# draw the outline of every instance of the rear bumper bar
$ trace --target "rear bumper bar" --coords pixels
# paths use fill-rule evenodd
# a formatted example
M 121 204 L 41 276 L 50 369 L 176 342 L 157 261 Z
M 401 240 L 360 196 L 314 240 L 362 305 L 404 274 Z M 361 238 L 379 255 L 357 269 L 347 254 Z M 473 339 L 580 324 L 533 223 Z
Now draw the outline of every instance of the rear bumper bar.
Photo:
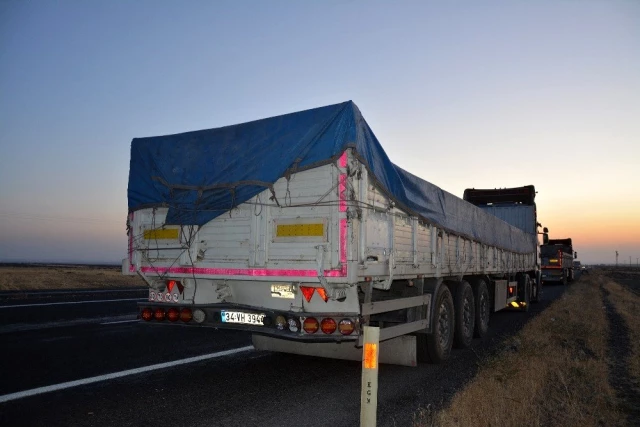
M 146 308 L 154 310 L 160 308 L 166 311 L 170 308 L 176 308 L 180 310 L 187 307 L 193 311 L 199 310 L 204 313 L 204 322 L 198 323 L 192 319 L 186 323 L 180 320 L 171 323 L 168 319 L 143 321 L 145 324 L 156 325 L 175 325 L 203 327 L 232 330 L 238 330 L 290 340 L 308 342 L 334 342 L 357 341 L 360 334 L 361 319 L 358 313 L 314 313 L 277 311 L 236 304 L 211 304 L 201 305 L 146 302 L 138 303 L 139 314 Z M 338 323 L 342 319 L 351 319 L 355 324 L 355 331 L 349 335 L 343 335 L 337 330 L 331 334 L 326 334 L 319 330 L 312 334 L 306 333 L 302 328 L 302 324 L 307 317 L 315 317 L 319 322 L 322 318 L 331 317 Z M 222 322 L 222 311 L 232 311 L 265 316 L 262 325 Z M 292 331 L 286 326 L 282 329 L 277 327 L 275 322 L 277 316 L 282 316 L 287 320 L 292 319 L 296 320 L 298 331 Z

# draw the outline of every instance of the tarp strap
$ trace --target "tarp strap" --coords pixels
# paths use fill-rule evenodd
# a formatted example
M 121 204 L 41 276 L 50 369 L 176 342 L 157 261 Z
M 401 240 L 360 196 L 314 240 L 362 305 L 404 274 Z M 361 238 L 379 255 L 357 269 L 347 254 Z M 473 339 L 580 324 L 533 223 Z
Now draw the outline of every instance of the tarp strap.
M 275 191 L 273 187 L 273 185 L 269 185 L 269 189 L 272 195 L 270 198 L 270 200 L 274 201 L 278 207 L 281 207 L 275 193 Z

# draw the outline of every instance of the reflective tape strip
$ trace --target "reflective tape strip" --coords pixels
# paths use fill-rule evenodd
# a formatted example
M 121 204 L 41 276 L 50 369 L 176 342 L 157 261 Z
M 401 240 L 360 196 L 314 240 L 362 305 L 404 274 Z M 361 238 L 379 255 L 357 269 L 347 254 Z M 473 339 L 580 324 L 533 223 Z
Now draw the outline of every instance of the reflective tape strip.
M 277 237 L 320 237 L 324 236 L 324 223 L 309 223 L 307 224 L 278 224 L 276 234 Z
M 177 240 L 179 237 L 179 229 L 175 228 L 163 228 L 165 229 L 160 229 L 144 230 L 144 239 L 149 240 L 156 240 L 154 239 L 161 240 L 165 239 L 168 240 Z

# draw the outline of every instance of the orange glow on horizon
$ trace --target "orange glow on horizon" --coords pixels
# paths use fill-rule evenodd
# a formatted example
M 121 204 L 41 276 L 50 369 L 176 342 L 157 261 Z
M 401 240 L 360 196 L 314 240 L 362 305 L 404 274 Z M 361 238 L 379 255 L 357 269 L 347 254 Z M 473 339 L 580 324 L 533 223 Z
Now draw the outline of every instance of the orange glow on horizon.
M 572 203 L 568 206 L 564 205 L 560 208 L 554 205 L 538 207 L 539 220 L 544 226 L 549 228 L 549 238 L 572 238 L 576 247 L 580 245 L 616 245 L 631 244 L 640 246 L 640 207 L 636 201 L 629 201 L 627 205 L 618 203 Z

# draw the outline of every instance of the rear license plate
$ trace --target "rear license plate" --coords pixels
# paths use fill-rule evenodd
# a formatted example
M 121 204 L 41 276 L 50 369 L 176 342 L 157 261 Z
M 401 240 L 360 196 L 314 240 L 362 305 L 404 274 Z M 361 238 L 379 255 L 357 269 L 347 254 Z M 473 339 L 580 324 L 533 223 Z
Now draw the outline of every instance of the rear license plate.
M 263 326 L 263 320 L 265 316 L 264 314 L 247 313 L 243 312 L 229 311 L 221 311 L 221 316 L 222 322 L 227 323 L 236 323 Z

